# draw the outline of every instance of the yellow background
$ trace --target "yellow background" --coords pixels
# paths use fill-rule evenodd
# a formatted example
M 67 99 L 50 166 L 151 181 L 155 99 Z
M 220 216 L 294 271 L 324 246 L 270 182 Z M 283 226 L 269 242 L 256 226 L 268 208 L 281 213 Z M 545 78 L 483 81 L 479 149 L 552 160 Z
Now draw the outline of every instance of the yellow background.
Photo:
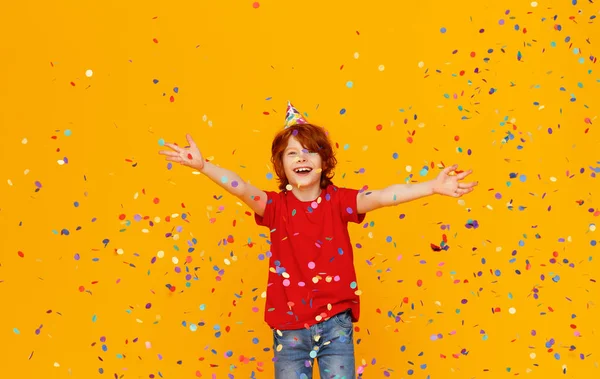
M 364 225 L 351 225 L 358 279 L 362 295 L 362 315 L 355 332 L 357 365 L 363 365 L 365 378 L 500 378 L 518 375 L 533 378 L 599 378 L 598 247 L 598 178 L 591 175 L 598 168 L 600 84 L 597 65 L 599 5 L 584 1 L 497 2 L 493 1 L 321 1 L 249 1 L 129 2 L 107 1 L 9 2 L 0 13 L 2 40 L 0 108 L 0 378 L 195 378 L 273 378 L 271 334 L 263 319 L 268 263 L 257 258 L 269 250 L 266 228 L 256 226 L 246 207 L 208 179 L 176 165 L 170 171 L 159 152 L 161 140 L 182 143 L 189 131 L 205 155 L 267 191 L 278 188 L 269 161 L 272 136 L 282 127 L 288 98 L 311 121 L 325 126 L 339 147 L 335 183 L 342 187 L 379 189 L 391 184 L 434 179 L 441 163 L 475 171 L 467 180 L 479 180 L 476 191 L 460 199 L 432 197 L 369 213 Z M 439 245 L 446 233 L 449 250 L 433 252 L 429 244 Z M 479 228 L 465 227 L 473 219 Z M 151 262 L 163 250 L 164 258 Z

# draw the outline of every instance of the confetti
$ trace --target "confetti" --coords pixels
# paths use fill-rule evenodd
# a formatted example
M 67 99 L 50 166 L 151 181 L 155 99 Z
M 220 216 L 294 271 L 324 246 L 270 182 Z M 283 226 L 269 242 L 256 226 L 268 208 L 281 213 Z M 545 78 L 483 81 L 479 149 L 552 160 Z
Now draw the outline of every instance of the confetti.
M 117 28 L 130 49 L 105 49 L 102 57 L 73 53 L 73 47 L 58 38 L 49 52 L 30 50 L 31 62 L 42 62 L 42 76 L 32 77 L 25 66 L 8 69 L 7 88 L 26 88 L 57 106 L 34 101 L 26 107 L 20 92 L 6 98 L 2 144 L 5 188 L 0 197 L 0 221 L 7 249 L 0 261 L 0 289 L 6 294 L 7 342 L 12 348 L 3 353 L 9 371 L 25 358 L 56 369 L 59 377 L 90 371 L 106 377 L 162 378 L 177 370 L 202 378 L 273 378 L 274 353 L 291 351 L 300 341 L 287 330 L 268 327 L 264 320 L 276 315 L 296 323 L 296 331 L 311 330 L 307 322 L 327 322 L 341 329 L 344 319 L 334 317 L 341 303 L 324 298 L 325 288 L 360 301 L 360 319 L 331 335 L 312 333 L 300 369 L 312 369 L 323 350 L 353 339 L 357 378 L 441 377 L 448 372 L 464 377 L 537 376 L 598 377 L 598 347 L 594 344 L 597 298 L 598 201 L 596 192 L 600 161 L 589 156 L 598 137 L 596 3 L 572 0 L 550 4 L 532 0 L 518 7 L 472 3 L 459 16 L 410 13 L 396 26 L 380 30 L 386 19 L 370 19 L 358 9 L 345 9 L 344 18 L 311 5 L 251 3 L 230 6 L 229 13 L 240 16 L 221 20 L 222 28 L 184 40 L 173 39 L 174 21 L 182 19 L 182 9 L 161 9 L 159 14 L 130 20 L 129 28 Z M 330 224 L 300 229 L 302 219 L 318 220 L 327 211 L 344 220 L 361 217 L 352 202 L 331 208 L 340 199 L 332 192 L 296 201 L 268 228 L 257 227 L 255 209 L 263 202 L 273 206 L 273 197 L 254 192 L 243 199 L 227 192 L 254 188 L 297 196 L 304 188 L 279 181 L 279 168 L 270 159 L 272 137 L 283 117 L 284 89 L 315 88 L 315 82 L 323 88 L 293 95 L 309 112 L 302 115 L 327 129 L 337 160 L 332 181 L 340 188 L 356 189 L 367 198 L 394 184 L 385 194 L 394 201 L 425 183 L 436 180 L 443 169 L 457 163 L 452 180 L 474 168 L 478 189 L 458 199 L 436 194 L 373 212 L 348 229 L 351 243 Z M 291 43 L 275 43 L 254 30 L 268 19 L 285 20 L 298 15 L 324 15 L 320 36 L 337 29 L 336 46 L 324 51 L 309 40 L 311 35 L 287 28 L 278 35 Z M 231 171 L 209 178 L 203 173 L 175 163 L 158 161 L 154 152 L 175 141 L 186 147 L 185 133 L 193 134 L 205 160 Z M 223 47 L 245 35 L 253 48 L 269 47 L 269 55 Z M 106 11 L 70 13 L 70 17 L 98 25 Z M 66 9 L 57 8 L 38 21 L 40 30 L 55 30 L 51 20 Z M 295 263 L 282 258 L 276 247 L 296 243 Z M 17 34 L 6 46 L 17 53 L 29 45 Z M 78 368 L 57 351 L 81 350 Z M 216 4 L 187 9 L 188 14 L 212 14 Z M 273 300 L 275 291 L 301 291 L 302 296 Z M 401 4 L 386 4 L 383 15 L 406 13 Z M 74 46 L 86 46 L 86 32 L 73 33 Z M 29 306 L 18 303 L 18 293 L 27 297 Z M 356 272 L 341 267 L 351 259 Z M 198 156 L 184 152 L 184 161 Z M 39 349 L 46 340 L 52 348 Z

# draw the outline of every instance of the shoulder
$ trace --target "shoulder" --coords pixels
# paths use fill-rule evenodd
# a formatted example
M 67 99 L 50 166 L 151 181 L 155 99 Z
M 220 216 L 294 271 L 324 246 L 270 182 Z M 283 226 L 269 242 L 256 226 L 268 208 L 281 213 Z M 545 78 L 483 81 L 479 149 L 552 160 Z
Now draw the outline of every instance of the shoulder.
M 285 199 L 286 195 L 286 191 L 264 191 L 267 197 L 267 204 L 268 204 L 281 201 L 281 200 Z
M 356 194 L 360 191 L 358 189 L 343 187 L 339 187 L 335 185 L 331 184 L 326 188 L 326 193 L 332 195 L 336 194 L 341 195 Z
M 344 187 L 340 187 L 333 185 L 329 185 L 326 190 L 326 196 L 325 200 L 331 201 L 340 205 L 351 203 L 355 202 L 357 198 L 359 191 L 358 189 Z

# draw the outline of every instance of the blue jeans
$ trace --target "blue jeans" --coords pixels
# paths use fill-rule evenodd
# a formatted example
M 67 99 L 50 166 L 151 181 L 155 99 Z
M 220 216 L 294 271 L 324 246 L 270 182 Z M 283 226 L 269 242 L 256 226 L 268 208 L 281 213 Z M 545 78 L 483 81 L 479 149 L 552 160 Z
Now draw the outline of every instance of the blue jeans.
M 332 317 L 325 321 L 312 326 L 308 329 L 286 330 L 273 330 L 274 345 L 275 379 L 312 379 L 314 358 L 317 359 L 321 379 L 355 379 L 355 366 L 353 328 L 349 309 Z

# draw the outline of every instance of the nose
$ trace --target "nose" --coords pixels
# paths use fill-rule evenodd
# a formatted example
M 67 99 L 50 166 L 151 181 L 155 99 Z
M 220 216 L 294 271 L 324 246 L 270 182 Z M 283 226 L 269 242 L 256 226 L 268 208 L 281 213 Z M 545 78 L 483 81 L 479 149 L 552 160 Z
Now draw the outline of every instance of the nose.
M 298 155 L 298 156 L 297 160 L 301 162 L 304 161 L 308 160 L 307 159 L 308 152 L 301 151 Z

